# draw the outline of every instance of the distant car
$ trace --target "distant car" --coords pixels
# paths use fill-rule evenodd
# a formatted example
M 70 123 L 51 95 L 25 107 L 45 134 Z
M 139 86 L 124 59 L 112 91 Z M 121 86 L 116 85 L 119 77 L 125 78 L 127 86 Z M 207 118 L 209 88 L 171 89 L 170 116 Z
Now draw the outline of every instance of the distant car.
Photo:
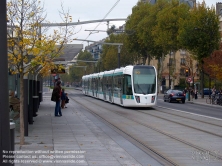
M 204 88 L 204 95 L 211 95 L 212 94 L 212 90 L 208 88 Z
M 177 90 L 170 90 L 172 89 L 169 90 L 165 93 L 163 98 L 164 102 L 168 101 L 169 103 L 173 101 L 185 103 L 185 93 L 184 95 L 183 91 Z

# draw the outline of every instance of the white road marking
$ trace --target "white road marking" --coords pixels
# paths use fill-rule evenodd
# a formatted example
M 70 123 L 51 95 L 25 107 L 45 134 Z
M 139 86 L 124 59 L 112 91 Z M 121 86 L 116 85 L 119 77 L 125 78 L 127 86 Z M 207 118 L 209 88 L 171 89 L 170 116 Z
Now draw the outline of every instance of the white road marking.
M 187 112 L 175 109 L 165 107 L 159 106 L 155 106 L 158 107 L 166 109 L 175 111 L 183 113 L 185 113 L 198 116 L 212 119 L 222 121 L 222 119 L 212 117 L 198 114 Z

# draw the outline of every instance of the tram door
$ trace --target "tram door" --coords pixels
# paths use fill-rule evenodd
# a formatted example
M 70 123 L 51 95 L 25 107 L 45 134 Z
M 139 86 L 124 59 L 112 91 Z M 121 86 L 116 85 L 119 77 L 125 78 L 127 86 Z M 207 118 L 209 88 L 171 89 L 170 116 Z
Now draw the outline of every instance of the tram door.
M 107 78 L 105 77 L 103 77 L 103 96 L 104 100 L 106 100 L 106 96 L 107 84 Z
M 98 97 L 98 78 L 95 78 L 95 97 Z
M 120 103 L 123 104 L 123 97 L 122 99 L 123 92 L 123 77 L 121 76 L 119 76 L 118 81 L 119 87 L 122 87 L 118 90 L 120 91 L 118 93 L 120 94 L 118 94 L 120 98 Z
M 112 102 L 113 98 L 112 100 L 113 92 L 113 86 L 112 81 L 113 83 L 113 77 L 108 77 L 108 89 L 109 101 Z
M 133 94 L 132 93 L 132 87 L 131 76 L 129 75 L 124 75 L 123 90 L 123 94 L 127 96 L 126 97 L 127 99 L 131 98 Z
M 94 96 L 95 88 L 95 80 L 96 79 L 92 78 L 92 96 Z
M 88 95 L 89 87 L 89 79 L 87 79 L 86 86 L 86 95 Z

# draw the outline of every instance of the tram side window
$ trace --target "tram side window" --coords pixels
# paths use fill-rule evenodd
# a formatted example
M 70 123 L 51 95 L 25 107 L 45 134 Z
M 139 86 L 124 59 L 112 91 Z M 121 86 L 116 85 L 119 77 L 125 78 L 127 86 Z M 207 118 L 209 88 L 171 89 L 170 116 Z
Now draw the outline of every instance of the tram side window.
M 115 93 L 118 89 L 118 78 L 119 77 L 115 76 L 113 78 L 113 87 Z
M 92 92 L 94 90 L 94 86 L 95 82 L 93 77 L 91 80 L 91 88 Z
M 86 80 L 84 78 L 83 83 L 83 88 L 85 91 L 86 87 Z
M 100 81 L 100 90 L 103 91 L 103 78 L 101 76 Z
M 111 91 L 111 86 L 110 77 L 107 77 L 107 91 Z
M 132 92 L 132 87 L 131 76 L 129 75 L 124 75 L 124 89 L 123 93 L 127 95 L 133 95 Z
M 92 81 L 90 77 L 89 79 L 89 90 L 93 89 L 92 88 Z
M 112 90 L 112 77 L 110 75 L 108 78 L 108 87 L 111 92 Z
M 98 91 L 98 78 L 95 78 L 95 90 Z
M 106 91 L 107 83 L 107 78 L 105 77 L 103 77 L 103 91 L 105 92 Z
M 124 78 L 122 76 L 118 76 L 118 90 L 121 91 L 122 89 L 122 88 L 123 82 L 122 84 L 123 80 L 122 78 Z
M 101 78 L 98 78 L 98 91 L 101 91 Z

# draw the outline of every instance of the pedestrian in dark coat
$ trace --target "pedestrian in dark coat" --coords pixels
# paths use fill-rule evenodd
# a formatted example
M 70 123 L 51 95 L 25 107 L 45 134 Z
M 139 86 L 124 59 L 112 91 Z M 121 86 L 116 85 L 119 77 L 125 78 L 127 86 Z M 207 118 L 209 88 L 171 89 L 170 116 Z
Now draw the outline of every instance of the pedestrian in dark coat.
M 55 101 L 56 102 L 55 109 L 55 115 L 56 117 L 61 116 L 62 116 L 61 107 L 60 108 L 61 93 L 61 82 L 59 81 L 57 81 L 55 88 L 54 86 L 52 97 L 54 102 Z

